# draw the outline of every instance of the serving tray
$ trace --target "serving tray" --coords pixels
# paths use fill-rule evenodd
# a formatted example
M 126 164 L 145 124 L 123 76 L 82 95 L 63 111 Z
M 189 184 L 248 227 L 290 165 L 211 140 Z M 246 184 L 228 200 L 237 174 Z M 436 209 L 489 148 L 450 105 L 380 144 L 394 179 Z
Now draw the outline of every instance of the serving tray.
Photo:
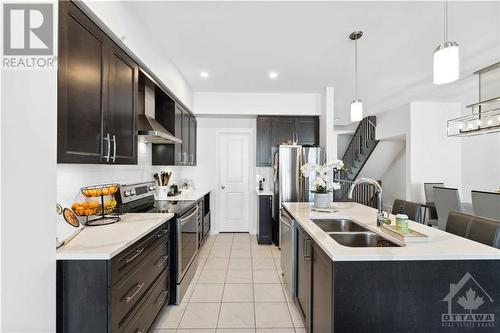
M 397 230 L 395 225 L 382 225 L 381 228 L 382 231 L 387 234 L 406 243 L 428 242 L 432 239 L 428 236 L 413 229 L 409 228 L 408 233 L 403 233 Z

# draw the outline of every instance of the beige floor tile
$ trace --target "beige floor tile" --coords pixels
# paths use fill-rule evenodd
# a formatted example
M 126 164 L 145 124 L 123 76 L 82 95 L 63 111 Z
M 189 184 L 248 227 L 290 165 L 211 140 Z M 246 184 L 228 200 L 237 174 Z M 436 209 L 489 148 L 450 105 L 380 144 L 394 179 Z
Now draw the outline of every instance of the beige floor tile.
M 229 269 L 227 273 L 226 279 L 226 283 L 236 283 L 240 284 L 245 283 L 252 283 L 252 271 L 249 269 L 236 269 L 238 270 Z
M 190 303 L 197 302 L 219 302 L 222 300 L 222 296 L 224 288 L 224 284 L 196 284 L 196 285 L 189 301 Z
M 151 333 L 176 333 L 176 329 L 152 329 Z
M 215 333 L 216 331 L 216 329 L 180 329 L 176 331 L 180 333 Z
M 225 284 L 223 296 L 222 302 L 254 302 L 253 288 L 252 284 Z
M 253 269 L 276 269 L 276 266 L 274 260 L 271 258 L 254 258 L 253 257 L 252 262 Z
M 229 259 L 227 258 L 208 258 L 206 262 L 204 268 L 206 270 L 210 270 L 217 269 L 215 270 L 223 269 L 227 269 L 228 267 Z
M 252 257 L 255 258 L 267 258 L 271 259 L 273 258 L 272 253 L 270 250 L 266 249 L 262 249 L 262 251 L 259 247 L 259 249 L 252 249 Z
M 290 312 L 293 324 L 294 324 L 294 327 L 299 328 L 303 328 L 304 326 L 300 310 L 294 303 L 288 303 L 288 305 Z
M 182 319 L 179 327 L 180 329 L 203 328 L 216 328 L 217 326 L 218 317 L 221 303 L 189 303 Z
M 253 283 L 266 283 L 279 284 L 280 280 L 277 273 L 277 270 L 271 269 L 269 270 L 253 270 Z
M 197 280 L 193 280 L 193 281 L 189 286 L 184 296 L 181 301 L 181 303 L 188 303 L 194 290 L 196 285 L 195 282 Z
M 227 270 L 214 270 L 206 269 L 201 272 L 199 279 L 198 278 L 197 283 L 225 283 L 226 276 Z
M 229 258 L 231 255 L 231 251 L 228 247 L 228 249 L 213 249 L 210 254 L 208 258 Z
M 255 331 L 255 329 L 251 328 L 253 329 L 217 329 L 216 333 L 254 333 Z
M 154 329 L 171 329 L 175 330 L 178 326 L 186 309 L 187 303 L 184 303 L 179 305 L 170 305 L 165 307 L 159 315 L 157 323 Z
M 295 332 L 298 333 L 305 333 L 307 332 L 305 328 L 295 328 Z
M 232 247 L 233 250 L 246 250 L 250 251 L 251 249 L 250 243 L 248 242 L 233 242 Z
M 221 309 L 219 317 L 218 328 L 255 328 L 254 303 L 222 303 Z
M 212 250 L 230 250 L 232 246 L 231 242 L 226 242 L 220 241 L 222 242 L 215 242 L 213 246 Z
M 231 258 L 251 258 L 251 251 L 248 249 L 241 250 L 239 249 L 233 249 L 231 252 Z
M 254 290 L 255 302 L 286 302 L 285 298 L 281 284 L 254 284 Z
M 289 312 L 288 307 L 286 303 L 255 303 L 256 327 L 259 328 L 292 328 L 293 324 Z
M 295 329 L 293 328 L 268 328 L 266 329 L 258 329 L 257 328 L 256 333 L 295 333 Z
M 198 253 L 199 258 L 202 259 L 206 259 L 209 255 L 211 251 L 211 246 L 210 248 L 206 247 L 201 249 L 200 250 Z
M 251 260 L 250 258 L 244 259 L 246 258 L 231 258 L 229 261 L 229 269 L 251 269 Z

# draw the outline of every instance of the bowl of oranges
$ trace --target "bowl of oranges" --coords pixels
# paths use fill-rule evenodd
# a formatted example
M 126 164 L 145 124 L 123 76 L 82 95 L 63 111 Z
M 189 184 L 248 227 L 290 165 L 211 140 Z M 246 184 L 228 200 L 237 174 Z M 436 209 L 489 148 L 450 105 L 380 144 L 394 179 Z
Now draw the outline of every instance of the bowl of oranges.
M 97 213 L 100 208 L 100 203 L 96 201 L 82 201 L 80 202 L 74 202 L 72 205 L 72 209 L 75 213 L 76 215 L 81 216 L 89 216 L 97 214 Z
M 86 197 L 89 198 L 113 195 L 117 192 L 119 188 L 119 184 L 107 184 L 105 185 L 100 185 L 85 187 L 81 189 L 82 194 Z

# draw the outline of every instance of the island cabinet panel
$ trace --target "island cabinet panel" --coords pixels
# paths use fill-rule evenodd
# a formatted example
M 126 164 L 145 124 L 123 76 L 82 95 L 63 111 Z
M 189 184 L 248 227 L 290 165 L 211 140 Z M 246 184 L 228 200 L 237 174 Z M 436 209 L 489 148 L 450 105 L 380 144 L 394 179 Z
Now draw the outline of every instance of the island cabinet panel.
M 315 333 L 332 333 L 333 327 L 333 262 L 323 250 L 313 241 L 312 246 L 313 253 L 312 256 L 312 292 L 311 331 Z
M 498 332 L 500 311 L 500 260 L 435 260 L 433 261 L 370 261 L 334 262 L 333 274 L 334 278 L 334 332 L 384 333 L 409 332 Z
M 171 240 L 170 227 L 170 220 L 154 230 L 109 260 L 57 260 L 57 333 L 86 333 L 147 332 L 153 324 L 156 317 L 165 304 L 170 303 L 172 293 L 171 288 L 170 271 L 172 259 L 170 255 Z
M 300 227 L 298 227 L 297 248 L 297 297 L 296 301 L 302 313 L 307 332 L 311 332 L 311 301 L 312 283 L 311 279 L 312 271 L 311 266 L 312 252 L 311 239 L 305 231 Z

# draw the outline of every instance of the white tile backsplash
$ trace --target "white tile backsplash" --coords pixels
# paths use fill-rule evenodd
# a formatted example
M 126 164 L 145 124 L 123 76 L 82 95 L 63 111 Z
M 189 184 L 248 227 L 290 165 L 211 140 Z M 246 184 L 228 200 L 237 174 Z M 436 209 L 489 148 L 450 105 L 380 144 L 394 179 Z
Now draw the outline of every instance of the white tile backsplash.
M 181 167 L 173 166 L 163 167 L 151 165 L 151 144 L 147 144 L 140 142 L 138 144 L 138 165 L 75 164 L 57 164 L 57 201 L 64 205 L 68 205 L 74 201 L 79 192 L 81 187 L 92 185 L 115 182 L 121 184 L 130 183 L 153 180 L 153 173 L 161 171 L 172 171 L 173 175 L 170 184 L 179 183 L 183 177 L 181 173 Z
M 264 190 L 270 190 L 272 191 L 274 187 L 274 171 L 273 167 L 257 167 L 256 170 L 256 187 L 258 187 L 259 180 L 261 179 L 265 179 L 263 186 Z

